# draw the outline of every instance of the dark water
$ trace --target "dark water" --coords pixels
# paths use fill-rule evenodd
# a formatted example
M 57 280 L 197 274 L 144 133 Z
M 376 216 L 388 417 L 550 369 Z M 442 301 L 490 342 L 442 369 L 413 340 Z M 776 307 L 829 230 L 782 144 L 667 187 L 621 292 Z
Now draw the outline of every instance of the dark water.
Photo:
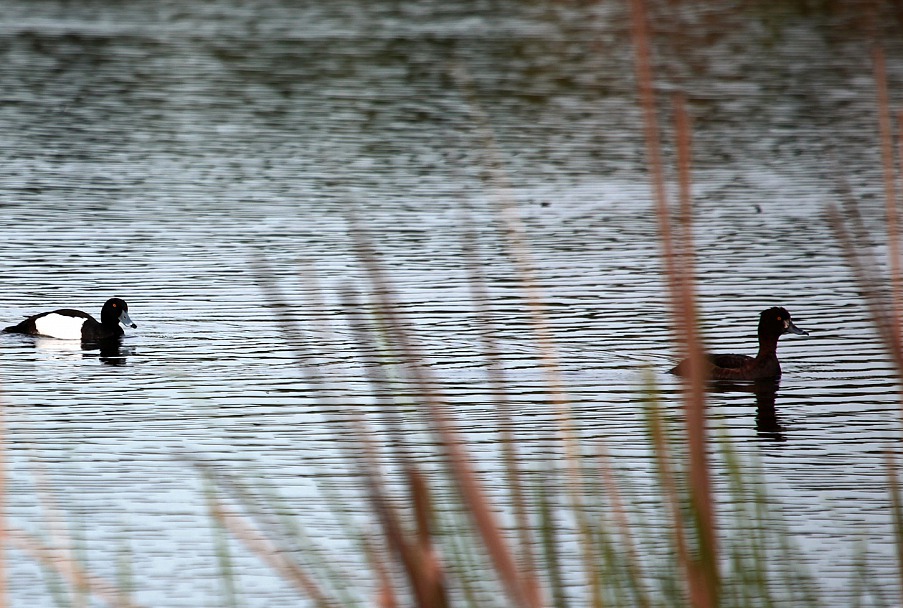
M 372 403 L 356 337 L 346 321 L 339 292 L 367 287 L 348 232 L 352 217 L 371 238 L 417 340 L 489 479 L 498 471 L 492 407 L 461 247 L 468 219 L 476 229 L 526 459 L 543 459 L 557 428 L 520 283 L 494 211 L 496 196 L 481 178 L 489 160 L 469 106 L 485 112 L 523 222 L 580 435 L 609 441 L 617 462 L 643 478 L 650 467 L 641 406 L 644 371 L 653 369 L 669 395 L 677 388 L 665 372 L 674 360 L 635 89 L 628 16 L 621 3 L 212 2 L 208 3 L 0 2 L 0 220 L 3 323 L 62 305 L 96 313 L 107 296 L 124 296 L 138 325 L 112 357 L 59 341 L 4 336 L 2 346 L 11 525 L 71 543 L 101 575 L 115 581 L 117 560 L 132 561 L 138 601 L 151 606 L 223 605 L 216 544 L 199 474 L 183 459 L 190 454 L 275 487 L 342 564 L 357 562 L 319 489 L 358 490 L 339 449 L 341 410 Z M 844 176 L 860 200 L 866 224 L 881 230 L 883 202 L 867 17 L 687 7 L 674 21 L 659 20 L 658 74 L 663 92 L 682 87 L 694 118 L 694 165 L 702 320 L 711 348 L 754 352 L 756 315 L 765 307 L 785 305 L 811 336 L 785 338 L 780 349 L 785 375 L 771 409 L 742 391 L 712 394 L 712 419 L 740 454 L 761 462 L 768 487 L 812 568 L 824 578 L 827 605 L 848 606 L 856 592 L 847 585 L 864 550 L 877 588 L 893 598 L 894 564 L 882 451 L 899 443 L 899 390 L 823 214 Z M 264 565 L 233 546 L 248 606 L 294 605 L 296 594 Z M 48 586 L 35 562 L 14 551 L 9 558 L 12 605 L 50 606 Z M 882 16 L 891 88 L 895 100 L 903 72 L 897 22 Z M 293 320 L 310 355 L 299 365 L 283 315 Z M 329 380 L 329 389 L 313 390 L 304 383 L 306 365 Z M 473 89 L 465 94 L 453 71 L 465 72 Z M 269 284 L 275 284 L 287 308 L 272 301 Z M 63 512 L 65 534 L 47 525 Z M 317 274 L 320 290 L 301 276 Z

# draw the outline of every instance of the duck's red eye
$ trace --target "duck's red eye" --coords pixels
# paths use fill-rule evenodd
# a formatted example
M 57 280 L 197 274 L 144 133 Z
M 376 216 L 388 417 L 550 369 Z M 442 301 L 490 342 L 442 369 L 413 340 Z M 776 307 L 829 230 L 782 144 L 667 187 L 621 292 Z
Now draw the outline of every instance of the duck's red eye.
M 780 315 L 778 317 L 777 315 L 777 320 L 780 321 L 784 320 L 783 319 Z

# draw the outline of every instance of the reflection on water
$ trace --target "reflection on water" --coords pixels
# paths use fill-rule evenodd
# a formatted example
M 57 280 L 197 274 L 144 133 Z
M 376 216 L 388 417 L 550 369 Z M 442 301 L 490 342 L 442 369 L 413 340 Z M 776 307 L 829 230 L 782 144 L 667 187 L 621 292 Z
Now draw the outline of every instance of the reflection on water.
M 370 411 L 376 399 L 338 293 L 365 283 L 349 242 L 345 214 L 353 208 L 399 292 L 402 307 L 486 480 L 501 479 L 493 400 L 461 252 L 463 207 L 474 217 L 519 439 L 527 468 L 547 460 L 560 438 L 524 296 L 484 184 L 482 140 L 449 71 L 452 63 L 472 75 L 475 99 L 487 113 L 525 227 L 580 436 L 606 442 L 631 483 L 652 476 L 643 412 L 645 370 L 653 369 L 678 417 L 678 386 L 663 373 L 675 363 L 649 196 L 624 3 L 417 3 L 326 2 L 220 2 L 159 4 L 154 12 L 128 3 L 6 2 L 0 16 L 0 71 L 4 84 L 0 157 L 0 268 L 6 287 L 0 319 L 10 322 L 37 308 L 94 308 L 100 294 L 119 293 L 148 319 L 115 346 L 0 337 L 11 477 L 7 504 L 12 523 L 39 530 L 46 517 L 29 462 L 46 462 L 55 500 L 86 535 L 80 547 L 108 580 L 116 580 L 117 548 L 125 546 L 146 606 L 196 606 L 220 596 L 216 541 L 196 471 L 172 454 L 196 454 L 276 487 L 289 505 L 305 505 L 305 521 L 355 569 L 357 559 L 321 488 L 355 496 L 360 489 L 336 423 L 351 406 Z M 852 576 L 863 541 L 878 582 L 894 578 L 882 452 L 899 435 L 898 387 L 820 213 L 835 190 L 836 166 L 825 167 L 828 146 L 838 149 L 869 226 L 881 226 L 881 183 L 867 45 L 849 16 L 788 16 L 779 22 L 732 8 L 682 12 L 680 32 L 659 48 L 663 88 L 685 88 L 694 118 L 694 158 L 702 327 L 711 351 L 755 350 L 754 316 L 771 305 L 786 306 L 811 339 L 782 343 L 780 389 L 711 392 L 710 410 L 740 455 L 761 460 L 768 486 L 805 551 L 800 563 L 839 587 Z M 237 586 L 249 590 L 248 606 L 292 605 L 297 595 L 252 556 L 236 549 Z M 41 572 L 22 556 L 12 557 L 12 605 L 49 606 Z M 265 258 L 286 302 L 268 302 L 251 260 Z M 891 83 L 903 78 L 899 35 L 886 40 Z M 288 318 L 314 358 L 298 361 L 281 324 Z M 837 588 L 828 605 L 850 606 L 855 589 Z M 317 368 L 324 385 L 309 386 L 302 366 Z M 324 293 L 298 275 L 315 266 Z M 349 500 L 351 514 L 365 516 L 367 509 Z M 430 435 L 411 433 L 427 447 Z
M 126 365 L 127 357 L 135 354 L 135 348 L 124 346 L 122 338 L 114 338 L 95 343 L 86 343 L 75 340 L 68 340 L 35 336 L 22 336 L 17 338 L 18 341 L 24 343 L 33 341 L 36 350 L 45 354 L 60 355 L 68 354 L 74 357 L 80 354 L 82 358 L 97 360 L 109 365 Z
M 781 387 L 781 379 L 768 378 L 763 380 L 743 381 L 719 380 L 712 382 L 709 388 L 710 392 L 724 394 L 737 393 L 754 397 L 748 401 L 750 406 L 755 405 L 755 414 L 756 432 L 760 439 L 765 439 L 773 441 L 784 441 L 788 440 L 784 433 L 786 429 L 781 423 L 778 411 L 778 392 Z
M 82 352 L 83 348 L 81 343 L 77 340 L 68 340 L 36 336 L 16 335 L 14 339 L 18 342 L 25 343 L 33 341 L 35 348 L 40 351 L 51 354 L 56 353 L 61 354 Z
M 127 361 L 127 356 L 135 354 L 135 350 L 130 348 L 123 347 L 121 338 L 117 338 L 103 341 L 97 344 L 83 344 L 85 352 L 83 356 L 87 357 L 92 356 L 94 350 L 99 351 L 99 360 L 104 363 L 110 365 L 125 365 Z
M 758 433 L 761 438 L 777 441 L 785 441 L 786 438 L 784 434 L 785 428 L 781 423 L 776 407 L 776 390 L 765 390 L 755 392 L 756 400 L 756 428 Z
M 758 433 L 761 438 L 773 441 L 785 441 L 784 426 L 781 424 L 779 415 L 773 404 L 766 401 L 765 405 L 758 405 L 756 413 L 756 426 Z
M 710 390 L 721 393 L 739 393 L 754 396 L 749 405 L 755 405 L 755 427 L 758 437 L 762 439 L 776 441 L 786 441 L 785 428 L 780 421 L 780 417 L 777 405 L 780 386 L 780 379 L 764 379 L 755 381 L 741 382 L 720 380 L 712 383 Z

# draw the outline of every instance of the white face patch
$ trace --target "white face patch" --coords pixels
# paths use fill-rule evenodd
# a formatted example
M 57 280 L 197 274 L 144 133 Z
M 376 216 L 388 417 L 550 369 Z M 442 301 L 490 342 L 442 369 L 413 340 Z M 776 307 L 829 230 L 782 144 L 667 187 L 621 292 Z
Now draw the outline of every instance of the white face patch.
M 86 319 L 82 317 L 76 317 L 61 315 L 55 313 L 51 313 L 43 316 L 35 320 L 35 325 L 38 333 L 45 336 L 63 339 L 82 339 L 81 329 Z

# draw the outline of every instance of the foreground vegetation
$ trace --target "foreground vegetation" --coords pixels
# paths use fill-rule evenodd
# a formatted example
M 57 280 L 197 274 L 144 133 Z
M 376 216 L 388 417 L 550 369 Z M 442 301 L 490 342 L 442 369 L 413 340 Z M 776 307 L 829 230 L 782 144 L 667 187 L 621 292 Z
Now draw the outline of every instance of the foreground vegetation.
M 483 351 L 497 416 L 495 429 L 504 473 L 504 497 L 491 496 L 461 435 L 455 412 L 447 406 L 394 295 L 391 278 L 380 265 L 364 228 L 355 229 L 355 249 L 369 276 L 368 289 L 341 294 L 378 407 L 366 411 L 347 410 L 339 431 L 355 438 L 356 450 L 346 458 L 361 482 L 373 519 L 345 524 L 368 571 L 351 573 L 334 561 L 313 530 L 303 529 L 303 517 L 279 516 L 293 509 L 263 488 L 197 460 L 194 464 L 207 482 L 210 511 L 221 532 L 221 565 L 225 602 L 240 606 L 229 551 L 230 541 L 238 540 L 297 588 L 299 596 L 316 606 L 641 606 L 822 606 L 825 602 L 817 580 L 800 565 L 801 560 L 752 463 L 741 463 L 728 442 L 716 439 L 706 414 L 706 381 L 696 320 L 691 193 L 691 123 L 680 94 L 664 102 L 656 97 L 644 3 L 635 0 L 632 9 L 639 100 L 643 111 L 648 164 L 677 344 L 692 363 L 684 386 L 680 420 L 665 417 L 651 376 L 645 388 L 648 449 L 655 456 L 655 491 L 651 497 L 624 483 L 624 473 L 611 461 L 605 441 L 578 441 L 540 291 L 533 277 L 530 249 L 498 167 L 490 126 L 474 106 L 473 120 L 485 143 L 488 189 L 493 193 L 530 310 L 535 342 L 545 374 L 546 390 L 559 416 L 557 458 L 540 468 L 525 468 L 510 410 L 510 383 L 504 372 L 475 238 L 465 243 L 474 307 L 479 313 Z M 887 260 L 876 259 L 859 220 L 853 195 L 826 210 L 877 327 L 903 378 L 900 318 L 903 313 L 903 281 L 898 244 L 896 175 L 882 52 L 875 50 L 874 63 L 887 198 Z M 101 581 L 37 540 L 10 529 L 3 541 L 31 553 L 70 586 L 60 596 L 97 598 L 114 606 L 132 606 L 127 585 Z M 672 113 L 679 200 L 669 201 L 658 116 L 663 107 Z M 888 446 L 887 473 L 897 547 L 903 553 L 903 514 L 897 462 Z M 870 584 L 867 569 L 862 573 L 863 602 L 891 605 L 903 595 L 903 564 L 898 588 Z M 298 348 L 299 365 L 313 386 L 329 383 L 303 362 L 311 356 L 289 331 L 289 338 Z M 431 455 L 411 439 L 411 428 L 432 434 Z M 386 397 L 386 386 L 414 386 L 417 390 Z M 269 300 L 280 301 L 278 286 L 263 279 Z M 714 480 L 713 459 L 722 463 L 727 478 Z M 392 438 L 388 446 L 376 443 L 376 426 Z M 328 496 L 339 514 L 344 496 Z M 466 75 L 458 74 L 462 89 L 467 90 Z M 270 275 L 261 259 L 260 277 Z

